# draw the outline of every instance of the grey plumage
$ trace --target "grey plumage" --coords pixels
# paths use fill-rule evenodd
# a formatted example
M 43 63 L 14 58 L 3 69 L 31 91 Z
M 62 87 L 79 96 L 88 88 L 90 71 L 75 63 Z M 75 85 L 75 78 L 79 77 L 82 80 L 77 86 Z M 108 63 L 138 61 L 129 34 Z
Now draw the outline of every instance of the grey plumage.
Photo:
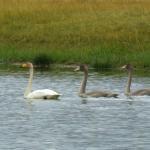
M 142 96 L 146 95 L 150 96 L 150 89 L 142 89 L 132 92 L 131 91 L 130 87 L 131 88 L 132 77 L 133 67 L 131 64 L 127 64 L 121 67 L 122 70 L 126 70 L 128 73 L 128 79 L 126 88 L 125 93 L 125 95 L 132 96 Z
M 86 92 L 86 87 L 88 75 L 88 66 L 85 64 L 83 64 L 79 66 L 74 70 L 77 71 L 82 71 L 84 74 L 84 76 L 80 86 L 79 95 L 79 96 L 83 97 L 87 97 L 88 96 L 97 98 L 100 97 L 112 97 L 117 98 L 118 94 L 109 92 L 107 91 L 100 91 Z

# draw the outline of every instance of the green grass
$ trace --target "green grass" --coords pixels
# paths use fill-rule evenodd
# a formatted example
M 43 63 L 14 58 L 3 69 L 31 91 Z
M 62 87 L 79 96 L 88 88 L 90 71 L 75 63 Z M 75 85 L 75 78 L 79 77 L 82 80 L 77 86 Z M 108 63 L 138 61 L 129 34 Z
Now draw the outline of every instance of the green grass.
M 40 54 L 44 55 L 55 63 L 65 63 L 69 64 L 74 63 L 87 63 L 98 69 L 116 67 L 125 63 L 132 63 L 140 67 L 150 67 L 150 0 L 81 0 L 20 0 L 0 0 L 0 7 L 0 62 L 11 62 L 34 61 Z

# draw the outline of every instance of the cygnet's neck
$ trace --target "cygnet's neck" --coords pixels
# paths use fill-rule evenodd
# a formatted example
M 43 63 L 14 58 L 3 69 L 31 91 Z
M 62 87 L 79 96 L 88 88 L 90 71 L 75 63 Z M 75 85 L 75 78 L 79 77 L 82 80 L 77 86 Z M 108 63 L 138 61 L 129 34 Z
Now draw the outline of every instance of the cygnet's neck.
M 84 76 L 80 86 L 80 89 L 79 94 L 83 94 L 86 93 L 86 86 L 88 75 L 88 70 L 84 70 Z
M 130 89 L 132 80 L 132 70 L 129 70 L 128 73 L 128 79 L 125 93 L 126 95 L 130 95 L 131 91 Z

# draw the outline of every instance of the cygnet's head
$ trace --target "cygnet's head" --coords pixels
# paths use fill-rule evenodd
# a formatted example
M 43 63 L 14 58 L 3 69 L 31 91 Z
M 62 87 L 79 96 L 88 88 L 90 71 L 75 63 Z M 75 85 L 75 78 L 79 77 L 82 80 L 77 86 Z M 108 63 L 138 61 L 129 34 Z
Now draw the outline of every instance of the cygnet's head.
M 88 71 L 88 66 L 86 64 L 82 64 L 78 66 L 77 66 L 75 70 L 73 71 Z
M 123 66 L 122 65 L 121 70 L 129 71 L 132 71 L 133 70 L 133 66 L 131 64 L 127 64 Z

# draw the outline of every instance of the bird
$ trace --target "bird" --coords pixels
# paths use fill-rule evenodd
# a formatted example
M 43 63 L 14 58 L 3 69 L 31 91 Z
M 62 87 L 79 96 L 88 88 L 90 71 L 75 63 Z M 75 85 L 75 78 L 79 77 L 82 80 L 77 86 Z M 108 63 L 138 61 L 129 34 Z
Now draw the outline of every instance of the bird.
M 74 71 L 82 71 L 84 74 L 83 81 L 82 79 L 79 92 L 79 96 L 83 97 L 87 97 L 88 96 L 97 98 L 100 97 L 112 97 L 117 98 L 118 96 L 118 94 L 105 91 L 98 91 L 86 92 L 86 87 L 88 75 L 88 65 L 86 64 L 80 64 L 82 65 L 78 65 Z
M 128 75 L 128 79 L 127 84 L 125 91 L 125 95 L 130 96 L 142 96 L 146 95 L 150 96 L 150 89 L 142 89 L 132 92 L 131 91 L 130 86 L 131 88 L 132 77 L 132 73 L 134 69 L 134 68 L 131 64 L 127 64 L 123 66 L 122 65 L 121 70 L 123 70 L 127 71 Z
M 46 89 L 36 90 L 32 92 L 32 84 L 34 69 L 32 68 L 34 68 L 32 63 L 30 62 L 28 62 L 23 64 L 22 63 L 22 67 L 27 68 L 29 68 L 29 72 L 30 74 L 28 84 L 25 91 L 24 96 L 24 98 L 31 99 L 58 99 L 58 98 L 61 94 L 58 93 L 52 90 L 48 89 Z

